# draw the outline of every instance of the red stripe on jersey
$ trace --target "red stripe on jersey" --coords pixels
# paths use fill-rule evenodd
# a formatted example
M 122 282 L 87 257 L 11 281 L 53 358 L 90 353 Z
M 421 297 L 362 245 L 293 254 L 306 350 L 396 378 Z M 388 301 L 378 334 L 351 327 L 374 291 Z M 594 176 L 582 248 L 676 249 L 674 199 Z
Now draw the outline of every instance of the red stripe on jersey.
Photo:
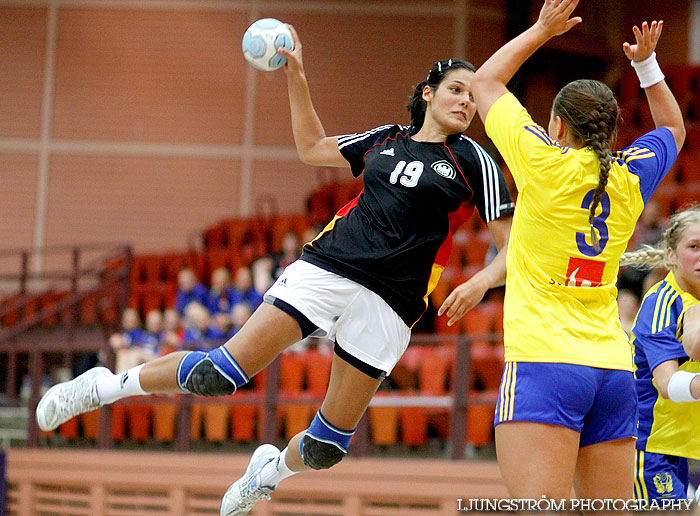
M 396 141 L 397 137 L 400 136 L 404 137 L 404 138 L 408 137 L 408 133 L 404 133 L 398 132 L 395 136 L 394 138 L 390 137 L 385 138 L 383 141 L 375 143 L 371 148 L 367 150 L 363 156 L 363 163 L 365 163 L 367 154 L 373 151 L 377 146 L 381 146 L 382 145 L 388 141 Z M 364 173 L 364 169 L 363 167 L 363 171 Z
M 347 215 L 351 209 L 355 207 L 357 205 L 359 198 L 360 195 L 364 192 L 364 188 L 363 188 L 358 195 L 344 206 L 336 213 L 336 217 L 343 217 Z
M 467 180 L 463 172 L 459 166 L 457 161 L 455 158 L 446 142 L 444 143 L 443 143 L 445 147 L 449 153 L 452 160 L 460 174 L 464 180 L 465 183 L 470 190 L 472 194 L 472 199 L 474 195 L 473 189 L 472 191 L 471 186 Z
M 439 249 L 435 259 L 435 264 L 445 267 L 448 261 L 452 249 L 453 239 L 453 235 L 462 224 L 471 217 L 475 209 L 474 205 L 467 203 L 462 203 L 456 211 L 449 213 L 448 217 L 449 225 L 449 229 L 447 237 Z

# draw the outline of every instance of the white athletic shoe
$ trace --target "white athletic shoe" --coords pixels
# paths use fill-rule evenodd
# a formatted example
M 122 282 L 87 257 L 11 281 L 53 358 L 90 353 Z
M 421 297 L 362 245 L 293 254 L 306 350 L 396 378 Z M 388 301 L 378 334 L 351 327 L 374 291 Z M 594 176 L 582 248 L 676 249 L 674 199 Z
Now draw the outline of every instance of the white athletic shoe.
M 45 431 L 50 431 L 77 415 L 97 409 L 101 406 L 96 390 L 96 381 L 99 377 L 113 374 L 105 367 L 96 367 L 89 370 L 72 380 L 55 385 L 48 390 L 37 405 L 36 414 L 36 420 L 39 427 Z
M 254 505 L 262 499 L 269 500 L 272 492 L 277 486 L 261 486 L 261 470 L 265 465 L 278 457 L 281 453 L 278 448 L 270 444 L 263 444 L 254 451 L 244 475 L 229 487 L 222 499 L 220 507 L 220 516 L 241 516 L 249 514 Z

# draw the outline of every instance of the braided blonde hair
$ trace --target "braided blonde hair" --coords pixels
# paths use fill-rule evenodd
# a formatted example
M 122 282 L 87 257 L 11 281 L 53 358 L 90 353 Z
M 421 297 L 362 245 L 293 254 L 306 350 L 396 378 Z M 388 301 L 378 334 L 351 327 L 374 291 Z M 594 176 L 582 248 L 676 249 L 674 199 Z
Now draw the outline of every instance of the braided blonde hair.
M 668 270 L 672 269 L 673 267 L 668 258 L 668 249 L 677 250 L 678 243 L 689 226 L 697 224 L 700 224 L 700 205 L 696 204 L 684 210 L 676 213 L 670 218 L 662 240 L 654 246 L 646 245 L 638 250 L 624 253 L 621 258 L 620 263 L 621 266 L 632 265 L 644 269 L 651 269 L 655 267 L 662 267 Z
M 568 126 L 577 140 L 592 148 L 599 160 L 599 181 L 589 208 L 589 221 L 592 243 L 595 250 L 600 251 L 598 234 L 594 228 L 593 221 L 595 213 L 607 186 L 609 173 L 613 160 L 611 145 L 616 135 L 620 109 L 612 91 L 603 82 L 585 79 L 571 82 L 562 88 L 555 99 L 553 105 L 553 113 L 561 118 Z

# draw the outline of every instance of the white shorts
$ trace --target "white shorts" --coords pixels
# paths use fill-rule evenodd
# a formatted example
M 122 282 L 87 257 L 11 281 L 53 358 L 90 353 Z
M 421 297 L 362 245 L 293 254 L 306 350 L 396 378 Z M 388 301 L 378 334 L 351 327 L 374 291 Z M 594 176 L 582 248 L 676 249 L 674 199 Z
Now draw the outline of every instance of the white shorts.
M 297 260 L 286 268 L 281 276 L 265 294 L 264 300 L 280 308 L 298 320 L 305 334 L 315 327 L 319 329 L 311 335 L 325 336 L 336 342 L 336 354 L 371 376 L 378 378 L 381 374 L 388 375 L 401 357 L 409 343 L 411 330 L 390 306 L 379 296 L 362 285 L 302 260 Z M 313 325 L 310 329 L 309 322 Z

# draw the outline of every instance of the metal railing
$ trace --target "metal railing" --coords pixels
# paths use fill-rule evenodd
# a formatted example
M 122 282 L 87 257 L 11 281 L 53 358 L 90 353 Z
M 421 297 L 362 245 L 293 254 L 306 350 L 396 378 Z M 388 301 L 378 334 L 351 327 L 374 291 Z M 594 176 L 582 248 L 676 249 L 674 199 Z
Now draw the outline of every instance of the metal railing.
M 19 400 L 17 388 L 18 355 L 28 355 L 30 377 L 34 387 L 40 385 L 44 366 L 44 354 L 50 352 L 63 353 L 65 365 L 69 365 L 72 353 L 100 349 L 108 349 L 107 337 L 114 330 L 119 315 L 127 304 L 132 253 L 131 248 L 125 245 L 97 245 L 93 246 L 71 247 L 66 246 L 29 250 L 0 250 L 0 261 L 16 260 L 19 265 L 19 272 L 0 274 L 0 282 L 15 287 L 3 296 L 7 299 L 0 305 L 0 322 L 11 316 L 14 320 L 12 324 L 0 329 L 0 355 L 5 355 L 6 361 L 6 397 L 8 405 L 17 405 Z M 101 325 L 103 338 L 100 343 L 75 341 L 81 301 L 94 295 L 101 296 L 101 302 L 96 303 L 97 318 Z M 58 318 L 64 314 L 65 335 L 64 339 L 28 344 L 17 337 L 52 317 Z M 59 269 L 35 271 L 30 270 L 30 263 L 47 260 L 61 265 Z M 62 296 L 47 306 L 36 308 L 42 298 L 51 292 L 61 292 Z M 37 426 L 29 424 L 28 444 L 35 446 L 38 442 Z M 29 405 L 32 409 L 38 403 L 39 389 L 33 388 Z M 113 313 L 108 319 L 103 317 L 109 310 Z M 113 354 L 108 354 L 109 360 L 114 361 Z M 84 263 L 86 257 L 90 259 Z
M 375 396 L 370 405 L 374 406 L 443 408 L 448 410 L 450 419 L 448 443 L 450 457 L 454 459 L 464 458 L 468 406 L 478 404 L 494 405 L 495 399 L 494 393 L 490 392 L 483 396 L 470 396 L 469 389 L 471 382 L 470 348 L 472 341 L 501 341 L 502 335 L 473 336 L 469 335 L 415 335 L 410 344 L 439 346 L 447 342 L 454 343 L 456 350 L 454 365 L 456 373 L 452 375 L 451 390 L 443 395 L 433 396 L 414 392 L 407 397 L 403 391 L 383 391 L 381 396 Z M 165 403 L 177 405 L 175 448 L 179 451 L 189 451 L 192 447 L 192 438 L 190 434 L 192 405 L 254 405 L 261 409 L 261 439 L 265 442 L 277 442 L 280 438 L 277 422 L 278 407 L 297 405 L 320 406 L 324 396 L 305 392 L 300 396 L 290 396 L 280 390 L 280 356 L 265 369 L 266 376 L 264 389 L 254 390 L 240 390 L 233 396 L 210 398 L 182 394 L 175 397 L 152 396 L 128 398 L 118 403 L 127 405 L 138 404 L 156 405 Z M 22 350 L 31 356 L 30 374 L 33 387 L 39 385 L 44 371 L 44 355 L 49 352 L 67 355 L 79 350 L 68 342 L 45 343 L 38 348 Z M 106 406 L 100 409 L 96 446 L 100 449 L 111 449 L 114 445 L 111 433 L 112 419 L 112 406 Z M 354 456 L 366 456 L 370 449 L 369 423 L 367 413 L 358 426 L 353 447 Z M 30 417 L 28 424 L 29 431 L 27 444 L 32 447 L 40 445 L 39 434 L 34 418 Z M 113 352 L 102 346 L 87 346 L 82 344 L 79 351 L 105 351 L 113 357 Z M 39 397 L 34 388 L 29 403 L 30 415 L 33 415 Z M 23 349 L 18 344 L 17 351 Z
M 0 274 L 0 281 L 17 282 L 17 296 L 0 307 L 0 319 L 11 313 L 19 314 L 16 324 L 0 329 L 0 356 L 6 355 L 5 380 L 9 405 L 18 404 L 17 379 L 17 356 L 27 355 L 32 389 L 28 403 L 29 413 L 27 446 L 40 446 L 39 431 L 33 416 L 40 397 L 40 386 L 46 368 L 47 356 L 61 355 L 64 367 L 70 367 L 73 354 L 82 352 L 101 353 L 108 367 L 114 371 L 115 356 L 107 340 L 119 316 L 113 317 L 112 326 L 103 323 L 103 338 L 99 342 L 74 340 L 79 303 L 88 296 L 104 292 L 109 303 L 100 310 L 115 309 L 119 315 L 127 305 L 132 253 L 128 246 L 67 248 L 66 247 L 40 250 L 0 251 L 0 259 L 12 255 L 19 258 L 20 270 L 18 274 Z M 501 335 L 413 335 L 411 345 L 440 345 L 451 341 L 456 347 L 454 366 L 458 374 L 452 375 L 451 391 L 442 396 L 428 396 L 421 394 L 376 396 L 369 406 L 418 407 L 437 407 L 449 409 L 451 420 L 449 434 L 450 456 L 455 459 L 464 458 L 468 406 L 475 404 L 494 404 L 493 396 L 469 397 L 471 381 L 470 346 L 473 341 L 501 341 Z M 176 449 L 187 452 L 192 446 L 190 431 L 191 405 L 198 404 L 256 405 L 262 409 L 262 440 L 274 443 L 278 438 L 277 419 L 278 407 L 293 405 L 320 405 L 323 396 L 306 393 L 302 396 L 289 397 L 280 392 L 280 358 L 266 368 L 265 390 L 241 390 L 235 396 L 223 398 L 203 398 L 183 394 L 177 397 Z M 39 343 L 22 341 L 16 337 L 47 319 L 68 312 L 65 338 L 49 340 Z M 70 267 L 57 272 L 31 273 L 29 266 L 34 253 L 41 253 L 43 257 L 56 252 L 70 255 Z M 111 435 L 111 406 L 101 408 L 99 430 L 96 444 L 99 449 L 108 449 L 114 446 Z M 68 294 L 53 304 L 25 316 L 24 311 L 31 302 L 35 303 L 42 292 L 61 289 Z M 362 456 L 368 454 L 370 443 L 368 418 L 366 414 L 357 429 L 354 450 L 355 455 Z M 119 403 L 173 403 L 172 399 L 153 396 L 123 400 Z M 100 253 L 86 265 L 81 264 L 83 255 L 96 251 Z M 30 288 L 31 282 L 44 286 L 41 292 Z M 91 278 L 92 283 L 87 289 L 80 284 Z M 107 262 L 117 263 L 115 267 L 104 267 Z

